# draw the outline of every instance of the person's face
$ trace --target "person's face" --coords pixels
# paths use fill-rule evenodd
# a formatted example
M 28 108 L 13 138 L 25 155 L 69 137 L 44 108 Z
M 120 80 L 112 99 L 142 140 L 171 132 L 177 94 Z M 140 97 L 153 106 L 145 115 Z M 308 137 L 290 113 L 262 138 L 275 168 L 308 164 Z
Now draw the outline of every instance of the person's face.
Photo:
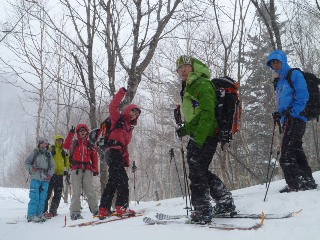
M 42 149 L 47 147 L 48 146 L 48 142 L 44 141 L 42 141 L 41 143 L 40 141 L 39 147 Z
M 278 71 L 279 70 L 281 70 L 282 66 L 282 62 L 278 60 L 272 60 L 271 62 L 271 66 L 274 67 L 272 68 Z
M 134 109 L 132 109 L 129 114 L 130 116 L 130 120 L 133 120 L 139 117 L 140 113 L 138 110 Z
M 186 81 L 190 72 L 194 71 L 193 70 L 192 66 L 188 64 L 183 64 L 185 65 L 181 65 L 178 69 L 177 71 L 180 79 L 184 81 Z
M 86 129 L 85 128 L 81 128 L 78 132 L 81 138 L 84 139 L 87 135 L 88 133 Z
M 62 145 L 63 143 L 63 139 L 62 140 L 61 138 L 56 140 L 57 142 L 57 144 Z

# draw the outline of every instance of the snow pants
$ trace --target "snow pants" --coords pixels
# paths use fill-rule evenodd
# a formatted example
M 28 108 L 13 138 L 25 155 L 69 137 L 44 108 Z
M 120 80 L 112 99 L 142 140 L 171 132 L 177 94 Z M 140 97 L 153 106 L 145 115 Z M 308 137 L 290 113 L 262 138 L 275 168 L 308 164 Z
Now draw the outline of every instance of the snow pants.
M 299 184 L 302 176 L 304 181 L 308 181 L 313 180 L 312 173 L 302 146 L 302 139 L 306 129 L 306 122 L 300 119 L 296 118 L 290 118 L 286 123 L 282 142 L 281 151 L 281 156 L 279 162 L 284 174 L 285 179 L 290 188 L 295 189 L 299 189 Z
M 57 214 L 57 210 L 59 206 L 62 195 L 63 187 L 63 176 L 54 174 L 50 180 L 49 185 L 47 197 L 45 203 L 44 211 L 45 213 L 48 209 L 48 202 L 52 194 L 52 192 L 54 192 L 54 196 L 53 196 L 49 212 L 54 214 L 55 215 Z
M 36 216 L 40 216 L 42 215 L 44 210 L 45 202 L 47 195 L 48 187 L 49 183 L 48 181 L 44 181 L 36 180 L 32 179 L 30 183 L 30 191 L 29 196 L 30 200 L 28 204 L 28 208 L 27 215 L 29 217 Z
M 108 181 L 105 188 L 101 198 L 100 205 L 101 208 L 105 208 L 110 210 L 112 203 L 113 198 L 115 193 L 117 192 L 117 196 L 115 205 L 125 207 L 123 208 L 128 208 L 129 204 L 129 185 L 128 183 L 129 179 L 124 165 L 123 158 L 119 150 L 114 149 L 110 149 L 106 155 L 108 166 L 108 170 L 109 174 Z
M 82 171 L 84 170 L 81 169 L 75 169 L 71 171 L 71 178 L 72 194 L 70 208 L 69 207 L 71 217 L 74 214 L 80 213 L 81 204 L 80 199 L 82 188 L 84 193 L 87 197 L 90 210 L 92 213 L 96 213 L 98 210 L 98 203 L 95 189 L 93 185 L 93 172 L 89 170 Z
M 214 154 L 216 150 L 218 142 L 217 137 L 208 137 L 206 141 L 201 149 L 197 147 L 192 139 L 189 142 L 187 148 L 187 160 L 189 167 L 189 178 L 191 182 L 190 186 L 191 192 L 191 202 L 195 209 L 204 212 L 211 212 L 212 208 L 210 201 L 212 196 L 214 200 L 218 201 L 226 195 L 231 196 L 231 194 L 226 188 L 220 178 L 208 170 Z

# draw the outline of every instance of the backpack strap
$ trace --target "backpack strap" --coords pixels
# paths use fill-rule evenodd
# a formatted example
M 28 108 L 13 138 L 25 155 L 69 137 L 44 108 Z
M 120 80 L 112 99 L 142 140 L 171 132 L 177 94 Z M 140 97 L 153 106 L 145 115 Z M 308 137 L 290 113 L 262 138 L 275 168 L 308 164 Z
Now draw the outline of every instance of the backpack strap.
M 50 157 L 53 156 L 48 154 L 50 153 L 51 155 L 50 151 L 46 152 L 45 154 L 48 164 L 48 168 L 46 171 L 50 170 L 49 169 L 50 167 L 51 169 Z M 34 155 L 32 160 L 31 165 L 33 165 L 35 161 L 39 154 L 39 149 L 35 148 L 37 149 L 34 149 Z
M 32 165 L 33 165 L 36 159 L 39 154 L 39 149 L 35 148 L 37 149 L 34 149 L 34 153 L 33 158 L 31 164 Z
M 303 72 L 298 68 L 291 68 L 288 73 L 286 77 L 287 80 L 291 88 L 293 88 L 295 90 L 291 76 L 292 76 L 292 72 L 295 70 L 300 70 L 298 71 Z
M 78 144 L 78 140 L 76 139 L 74 140 L 73 141 L 72 146 L 70 150 L 70 154 L 71 162 L 73 160 L 73 156 L 75 148 Z
M 78 144 L 78 139 L 75 139 L 73 142 L 72 146 L 70 150 L 70 154 L 69 158 L 71 166 L 72 165 L 83 165 L 84 167 L 83 171 L 85 171 L 85 166 L 88 164 L 92 167 L 94 148 L 93 150 L 94 146 L 89 140 L 88 143 L 87 149 L 88 147 L 91 151 L 90 152 L 90 162 L 81 162 L 75 161 L 73 160 L 73 156 L 75 148 Z M 78 173 L 78 166 L 77 168 L 77 175 Z

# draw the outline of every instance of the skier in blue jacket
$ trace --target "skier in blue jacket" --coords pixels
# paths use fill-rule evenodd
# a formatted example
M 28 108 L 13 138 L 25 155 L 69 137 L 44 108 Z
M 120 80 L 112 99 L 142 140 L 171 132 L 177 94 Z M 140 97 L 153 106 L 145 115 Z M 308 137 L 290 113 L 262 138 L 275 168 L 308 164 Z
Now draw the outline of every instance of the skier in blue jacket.
M 281 148 L 281 156 L 279 161 L 287 184 L 280 192 L 287 192 L 312 189 L 316 189 L 317 185 L 313 177 L 311 169 L 307 161 L 306 156 L 302 147 L 302 139 L 306 129 L 307 118 L 301 114 L 305 108 L 309 98 L 309 94 L 306 81 L 301 71 L 297 70 L 293 70 L 291 76 L 293 87 L 291 87 L 287 78 L 288 73 L 291 68 L 288 63 L 286 53 L 280 50 L 276 50 L 268 56 L 267 65 L 279 75 L 279 79 L 276 85 L 276 93 L 278 112 L 273 114 L 274 118 L 281 118 L 281 121 L 284 126 L 284 130 Z

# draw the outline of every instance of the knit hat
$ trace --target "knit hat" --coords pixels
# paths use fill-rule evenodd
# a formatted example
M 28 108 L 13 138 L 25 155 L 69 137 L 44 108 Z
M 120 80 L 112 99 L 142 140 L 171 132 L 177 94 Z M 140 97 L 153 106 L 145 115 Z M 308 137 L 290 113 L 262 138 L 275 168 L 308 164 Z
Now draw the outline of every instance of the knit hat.
M 176 69 L 178 72 L 178 68 L 183 65 L 193 65 L 193 58 L 191 56 L 183 55 L 179 57 L 176 62 Z
M 48 145 L 49 141 L 45 138 L 41 137 L 38 138 L 38 143 L 37 147 L 40 148 L 40 144 L 45 143 L 47 143 L 46 147 L 48 150 L 49 144 Z
M 42 137 L 39 137 L 38 142 L 38 144 L 44 143 L 44 142 L 48 143 L 48 140 Z

